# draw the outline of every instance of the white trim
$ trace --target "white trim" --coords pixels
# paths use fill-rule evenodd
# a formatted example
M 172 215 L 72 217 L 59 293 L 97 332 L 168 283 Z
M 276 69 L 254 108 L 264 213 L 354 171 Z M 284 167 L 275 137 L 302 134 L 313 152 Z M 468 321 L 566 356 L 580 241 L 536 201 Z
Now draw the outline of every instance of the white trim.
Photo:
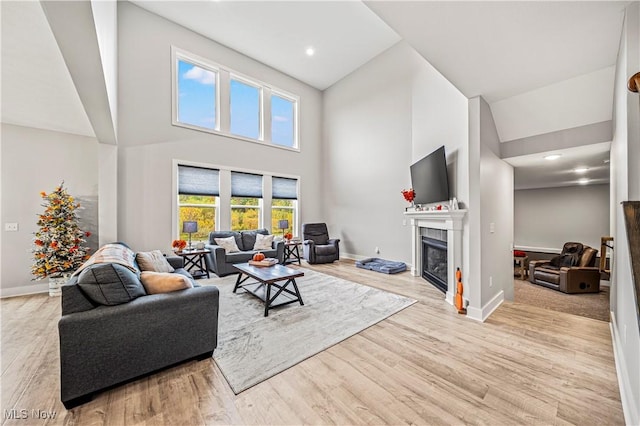
M 22 296 L 27 295 L 44 293 L 48 293 L 48 283 L 44 282 L 46 283 L 27 285 L 0 289 L 0 298 L 4 298 Z
M 614 311 L 610 311 L 611 322 L 610 327 L 613 344 L 613 349 L 621 400 L 626 425 L 636 425 L 640 424 L 640 414 L 638 411 L 638 402 L 633 400 L 633 394 L 625 359 L 620 336 Z
M 563 251 L 562 250 L 561 248 L 546 248 L 542 247 L 524 246 L 515 245 L 514 248 L 516 250 L 529 251 L 533 252 L 548 253 L 559 254 Z
M 501 290 L 498 294 L 491 299 L 488 303 L 484 305 L 481 309 L 470 307 L 467 308 L 467 317 L 474 320 L 478 321 L 483 322 L 504 302 L 504 291 Z

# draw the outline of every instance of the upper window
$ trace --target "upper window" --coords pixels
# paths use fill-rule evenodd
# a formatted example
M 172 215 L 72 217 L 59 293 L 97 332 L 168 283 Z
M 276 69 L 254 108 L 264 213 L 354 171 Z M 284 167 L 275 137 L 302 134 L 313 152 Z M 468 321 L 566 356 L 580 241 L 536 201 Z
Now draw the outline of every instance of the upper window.
M 185 124 L 213 130 L 217 130 L 216 107 L 217 72 L 194 64 L 178 58 L 177 63 L 177 121 Z
M 173 124 L 193 129 L 294 150 L 299 148 L 299 97 L 248 76 L 242 75 L 221 65 L 173 47 L 172 51 L 173 69 Z
M 261 130 L 261 89 L 255 86 L 236 79 L 232 79 L 230 85 L 230 130 L 233 134 L 257 140 L 262 139 Z
M 271 95 L 271 139 L 274 144 L 280 145 L 292 148 L 296 146 L 295 129 L 296 115 L 295 111 L 296 103 L 294 100 L 273 94 Z

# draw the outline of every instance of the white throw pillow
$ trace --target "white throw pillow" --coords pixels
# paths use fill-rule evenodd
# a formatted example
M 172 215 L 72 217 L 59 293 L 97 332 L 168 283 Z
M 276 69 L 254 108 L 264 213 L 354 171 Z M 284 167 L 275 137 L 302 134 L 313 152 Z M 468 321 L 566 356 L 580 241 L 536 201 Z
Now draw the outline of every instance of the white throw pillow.
M 236 243 L 235 238 L 236 237 L 230 236 L 232 237 L 222 238 L 215 238 L 215 240 L 216 244 L 224 248 L 226 253 L 231 253 L 240 251 Z
M 274 239 L 274 235 L 270 235 L 256 234 L 256 241 L 253 248 L 255 250 L 268 250 L 272 249 L 272 244 Z

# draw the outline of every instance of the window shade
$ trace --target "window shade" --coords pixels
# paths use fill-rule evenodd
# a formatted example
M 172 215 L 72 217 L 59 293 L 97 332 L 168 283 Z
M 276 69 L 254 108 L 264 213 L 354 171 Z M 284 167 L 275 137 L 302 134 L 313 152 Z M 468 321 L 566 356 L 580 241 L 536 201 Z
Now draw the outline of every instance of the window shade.
M 178 193 L 184 195 L 192 195 L 215 196 L 219 196 L 219 170 L 190 166 L 186 166 L 178 165 Z
M 292 200 L 297 199 L 297 179 L 277 177 L 273 176 L 272 179 L 272 198 L 277 199 L 287 199 Z
M 243 197 L 262 198 L 262 176 L 254 174 L 235 172 L 231 172 L 231 197 Z

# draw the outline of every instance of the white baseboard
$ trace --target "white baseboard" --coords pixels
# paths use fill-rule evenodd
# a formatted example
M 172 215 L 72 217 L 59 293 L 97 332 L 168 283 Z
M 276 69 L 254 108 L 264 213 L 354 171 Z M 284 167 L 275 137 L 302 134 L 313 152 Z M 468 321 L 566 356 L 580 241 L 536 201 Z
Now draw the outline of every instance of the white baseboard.
M 0 298 L 14 297 L 19 296 L 42 293 L 48 293 L 48 282 L 44 282 L 46 283 L 27 285 L 0 289 Z
M 610 326 L 613 343 L 613 347 L 616 369 L 620 392 L 622 406 L 626 425 L 640 425 L 640 417 L 638 401 L 634 401 L 626 362 L 622 348 L 621 340 L 615 316 L 615 312 L 611 311 L 610 314 L 611 319 Z
M 501 291 L 495 296 L 486 304 L 481 308 L 467 307 L 467 317 L 474 320 L 478 321 L 483 322 L 504 302 L 504 291 Z

